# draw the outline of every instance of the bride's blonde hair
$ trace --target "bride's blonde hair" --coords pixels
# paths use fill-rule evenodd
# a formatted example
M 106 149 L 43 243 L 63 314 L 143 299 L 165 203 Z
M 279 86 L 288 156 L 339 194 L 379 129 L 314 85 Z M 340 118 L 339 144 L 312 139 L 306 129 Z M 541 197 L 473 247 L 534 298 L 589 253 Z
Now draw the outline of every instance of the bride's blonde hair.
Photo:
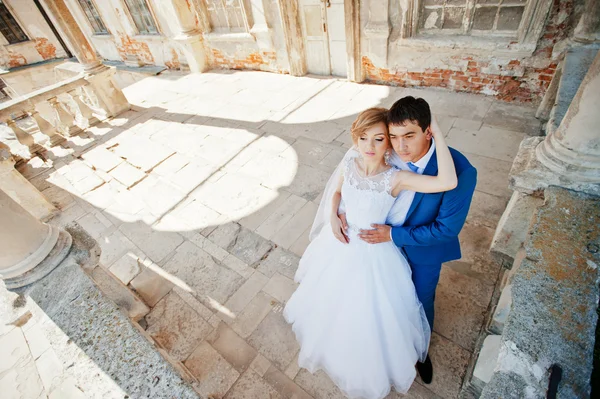
M 386 108 L 374 107 L 361 112 L 351 126 L 351 136 L 354 143 L 356 144 L 365 131 L 377 124 L 382 123 L 385 125 L 385 133 L 389 144 L 389 138 L 390 140 L 387 124 L 387 117 L 388 111 Z

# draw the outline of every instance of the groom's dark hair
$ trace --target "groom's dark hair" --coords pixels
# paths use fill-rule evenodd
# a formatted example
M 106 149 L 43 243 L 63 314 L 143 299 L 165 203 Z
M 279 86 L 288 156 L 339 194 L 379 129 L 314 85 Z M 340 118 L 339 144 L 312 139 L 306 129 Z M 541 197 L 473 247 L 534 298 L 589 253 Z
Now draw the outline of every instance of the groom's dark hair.
M 408 122 L 416 124 L 424 131 L 430 126 L 431 120 L 431 112 L 428 104 L 423 98 L 415 98 L 411 96 L 407 96 L 398 100 L 393 104 L 388 113 L 388 117 L 387 121 L 388 125 L 404 125 Z

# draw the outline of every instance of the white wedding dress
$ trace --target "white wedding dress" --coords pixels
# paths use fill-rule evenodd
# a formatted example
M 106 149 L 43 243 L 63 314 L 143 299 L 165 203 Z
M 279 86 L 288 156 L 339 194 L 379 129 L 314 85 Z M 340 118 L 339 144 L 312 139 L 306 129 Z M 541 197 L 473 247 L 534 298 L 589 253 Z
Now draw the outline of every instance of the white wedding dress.
M 391 242 L 370 245 L 359 239 L 356 235 L 359 229 L 370 229 L 372 223 L 384 224 L 395 199 L 391 194 L 391 179 L 395 168 L 370 177 L 362 177 L 357 169 L 355 160 L 351 158 L 344 161 L 342 193 L 349 230 L 349 244 L 343 244 L 334 237 L 329 225 L 325 226 L 309 245 L 300 262 L 295 279 L 301 283 L 286 305 L 283 315 L 292 326 L 300 345 L 299 365 L 313 372 L 323 369 L 349 398 L 379 399 L 388 395 L 392 384 L 400 394 L 408 391 L 416 375 L 415 364 L 426 357 L 430 335 L 429 327 L 422 306 L 417 298 L 411 278 L 411 269 L 398 248 Z

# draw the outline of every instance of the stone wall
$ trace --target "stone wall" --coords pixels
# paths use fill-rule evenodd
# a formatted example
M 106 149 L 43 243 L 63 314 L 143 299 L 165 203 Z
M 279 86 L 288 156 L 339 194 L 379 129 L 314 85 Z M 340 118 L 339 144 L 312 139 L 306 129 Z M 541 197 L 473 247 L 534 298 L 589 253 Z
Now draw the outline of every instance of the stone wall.
M 61 45 L 52 31 L 35 5 L 33 0 L 13 0 L 9 1 L 3 1 L 24 32 L 30 40 L 10 45 L 4 37 L 0 34 L 0 68 L 5 69 L 9 69 L 53 59 L 66 57 L 66 54 Z
M 363 33 L 362 46 L 363 50 L 362 61 L 365 78 L 370 81 L 403 86 L 418 86 L 446 88 L 450 90 L 491 95 L 506 101 L 521 101 L 528 102 L 541 100 L 553 76 L 556 69 L 562 43 L 571 33 L 576 22 L 575 2 L 571 0 L 548 0 L 549 9 L 547 18 L 540 16 L 536 23 L 543 27 L 537 38 L 505 40 L 500 37 L 494 38 L 443 35 L 439 36 L 425 36 L 417 33 L 409 37 L 402 32 L 405 16 L 395 14 L 391 11 L 396 7 L 402 10 L 408 2 L 399 1 L 390 1 L 390 19 L 391 23 L 387 59 L 381 55 L 381 51 L 372 51 L 371 39 Z M 368 23 L 367 17 L 363 11 L 362 28 Z

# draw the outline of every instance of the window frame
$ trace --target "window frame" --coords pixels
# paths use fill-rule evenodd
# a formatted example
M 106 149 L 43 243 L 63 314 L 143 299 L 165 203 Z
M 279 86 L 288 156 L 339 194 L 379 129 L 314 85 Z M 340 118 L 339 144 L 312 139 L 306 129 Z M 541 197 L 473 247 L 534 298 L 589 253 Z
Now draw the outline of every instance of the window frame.
M 206 0 L 204 4 L 207 15 L 207 17 L 211 32 L 216 35 L 240 35 L 249 34 L 252 26 L 252 21 L 250 20 L 247 5 L 245 0 L 237 0 L 240 6 L 242 22 L 244 26 L 241 31 L 234 31 L 231 27 L 225 28 L 219 27 L 215 27 L 212 22 L 211 17 L 211 13 L 210 9 L 209 4 L 212 0 Z M 216 0 L 219 1 L 224 1 L 222 0 Z
M 446 39 L 454 39 L 461 41 L 466 38 L 489 39 L 506 39 L 507 42 L 512 42 L 516 40 L 519 44 L 530 46 L 535 46 L 541 35 L 544 27 L 546 18 L 552 5 L 552 0 L 528 0 L 525 6 L 520 24 L 515 34 L 509 35 L 504 31 L 484 31 L 476 30 L 474 35 L 472 28 L 476 0 L 467 0 L 465 8 L 466 15 L 462 19 L 467 18 L 467 23 L 463 23 L 463 33 L 458 33 L 454 30 L 446 29 L 447 30 L 440 29 L 425 31 L 419 28 L 419 24 L 423 8 L 423 0 L 410 0 L 402 23 L 401 32 L 402 38 L 409 39 L 430 39 L 442 37 Z M 467 24 L 469 29 L 464 29 Z M 474 4 L 470 8 L 468 4 Z
M 14 46 L 29 42 L 31 41 L 31 37 L 28 31 L 25 29 L 18 16 L 13 9 L 10 4 L 8 4 L 5 0 L 1 2 L 6 8 L 8 12 L 13 19 L 26 37 L 26 40 L 10 43 L 7 37 L 0 33 L 0 35 L 6 43 L 7 46 Z
M 126 1 L 127 0 L 121 0 L 122 5 L 124 10 L 130 21 L 131 26 L 134 31 L 136 36 L 153 37 L 162 36 L 162 31 L 159 23 L 155 13 L 149 1 L 150 0 L 142 0 L 145 4 L 149 12 L 153 22 L 156 28 L 157 33 L 152 33 L 140 32 L 138 27 Z
M 87 22 L 91 29 L 94 36 L 100 36 L 104 37 L 112 35 L 103 19 L 103 18 L 97 5 L 95 0 L 76 0 Z M 99 18 L 102 25 L 106 31 L 106 33 L 102 33 L 95 31 L 94 27 L 89 18 L 82 4 L 81 5 L 82 1 L 89 1 L 94 8 Z

